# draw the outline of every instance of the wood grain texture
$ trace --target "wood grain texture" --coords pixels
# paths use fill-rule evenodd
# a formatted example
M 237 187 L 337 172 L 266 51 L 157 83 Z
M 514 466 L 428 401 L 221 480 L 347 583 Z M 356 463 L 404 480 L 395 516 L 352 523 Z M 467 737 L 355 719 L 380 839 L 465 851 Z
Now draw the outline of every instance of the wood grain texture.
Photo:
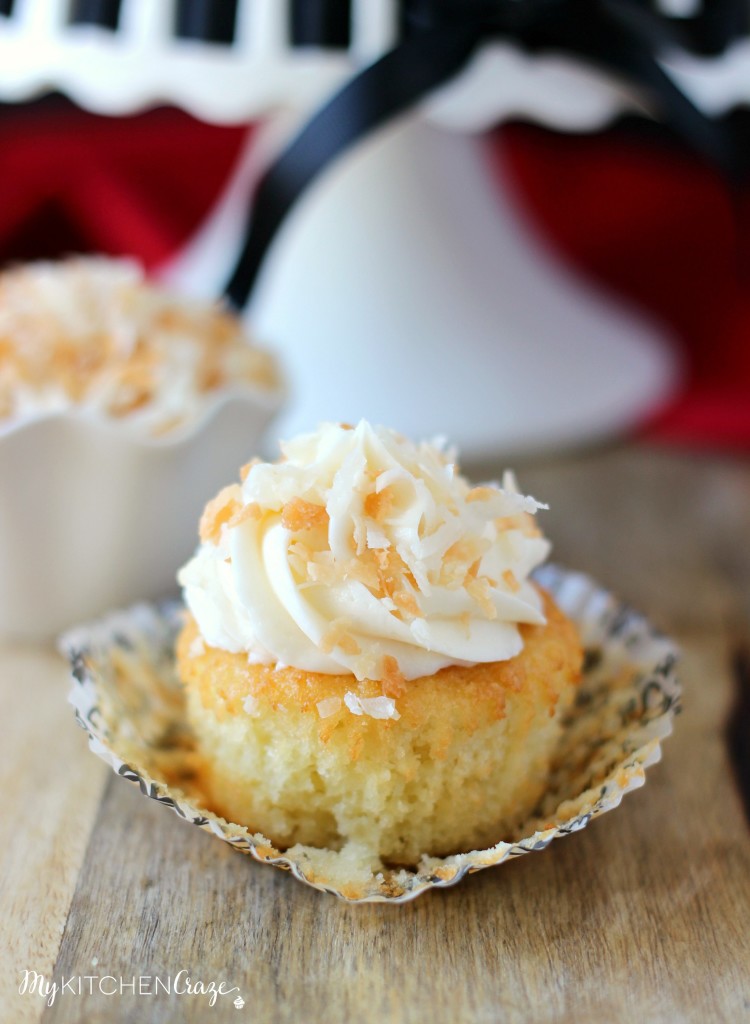
M 211 1010 L 199 996 L 61 996 L 46 1010 L 37 996 L 33 1019 L 49 1022 L 90 1021 L 419 1022 L 661 1022 L 750 1020 L 750 833 L 729 762 L 725 731 L 732 700 L 731 652 L 750 637 L 750 467 L 730 460 L 681 456 L 630 446 L 521 469 L 522 486 L 553 507 L 544 519 L 559 561 L 585 570 L 643 611 L 682 644 L 685 710 L 645 788 L 627 797 L 622 807 L 548 849 L 472 877 L 454 889 L 435 893 L 404 906 L 347 906 L 239 855 L 111 776 L 78 875 L 53 976 L 89 974 L 172 976 L 183 968 L 194 978 L 238 987 L 246 1004 L 239 1012 L 226 996 Z M 49 896 L 39 891 L 37 919 Z
M 0 737 L 0 791 L 4 796 L 0 824 L 0 903 L 4 925 L 0 934 L 0 1019 L 21 1023 L 39 1020 L 41 1000 L 21 999 L 17 992 L 22 971 L 27 969 L 50 975 L 55 964 L 78 873 L 108 774 L 105 766 L 97 764 L 88 752 L 85 734 L 74 726 L 66 698 L 69 680 L 66 664 L 55 652 L 6 647 L 0 649 Z

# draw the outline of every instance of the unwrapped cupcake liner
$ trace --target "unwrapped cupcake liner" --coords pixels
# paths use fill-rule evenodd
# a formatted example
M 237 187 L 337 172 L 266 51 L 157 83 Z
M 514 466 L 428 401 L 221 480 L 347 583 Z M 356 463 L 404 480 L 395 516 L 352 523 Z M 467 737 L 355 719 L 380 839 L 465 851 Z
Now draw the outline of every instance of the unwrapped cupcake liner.
M 626 606 L 586 576 L 549 565 L 535 573 L 536 581 L 550 592 L 563 612 L 577 625 L 585 651 L 583 675 L 574 704 L 565 717 L 545 796 L 517 835 L 490 848 L 441 857 L 425 856 L 415 868 L 384 868 L 376 872 L 338 866 L 331 872 L 331 853 L 300 845 L 281 852 L 265 837 L 224 819 L 204 807 L 194 784 L 197 753 L 186 715 L 184 692 L 175 670 L 174 643 L 185 617 L 182 604 L 176 601 L 158 605 L 140 604 L 69 632 L 61 639 L 61 648 L 70 660 L 74 682 L 70 697 L 78 721 L 88 733 L 91 749 L 146 796 L 173 809 L 180 816 L 259 861 L 290 870 L 299 881 L 352 902 L 405 902 L 430 889 L 453 886 L 468 874 L 547 847 L 555 839 L 583 829 L 594 818 L 617 807 L 626 793 L 644 784 L 646 769 L 660 759 L 662 740 L 670 734 L 680 701 L 680 687 L 676 677 L 677 649 L 671 641 L 657 632 L 641 614 Z

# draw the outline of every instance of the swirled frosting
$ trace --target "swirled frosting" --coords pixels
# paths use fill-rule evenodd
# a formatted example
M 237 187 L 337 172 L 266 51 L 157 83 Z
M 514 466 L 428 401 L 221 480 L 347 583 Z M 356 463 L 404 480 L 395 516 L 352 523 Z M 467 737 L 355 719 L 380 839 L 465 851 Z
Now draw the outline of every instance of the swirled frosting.
M 458 472 L 453 453 L 440 444 L 412 443 L 395 432 L 363 422 L 355 427 L 326 423 L 316 432 L 282 444 L 282 459 L 274 464 L 255 462 L 242 469 L 242 482 L 226 488 L 208 504 L 201 521 L 201 545 L 178 577 L 205 643 L 232 652 L 246 652 L 251 662 L 386 681 L 396 691 L 401 681 L 437 672 L 448 665 L 470 665 L 513 658 L 522 648 L 519 623 L 544 623 L 540 597 L 528 576 L 548 555 L 549 543 L 541 536 L 532 518 L 540 504 L 518 492 L 512 475 L 506 473 L 502 485 L 473 486 Z

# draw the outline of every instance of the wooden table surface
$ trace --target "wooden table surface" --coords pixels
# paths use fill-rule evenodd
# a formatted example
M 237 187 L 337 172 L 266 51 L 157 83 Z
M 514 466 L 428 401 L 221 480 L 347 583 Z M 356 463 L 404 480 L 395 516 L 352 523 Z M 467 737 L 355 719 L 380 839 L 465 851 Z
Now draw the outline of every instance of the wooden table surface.
M 732 713 L 743 681 L 750 688 L 750 464 L 629 445 L 520 468 L 523 487 L 553 507 L 543 520 L 559 562 L 583 569 L 640 609 L 683 646 L 684 709 L 661 764 L 650 770 L 646 787 L 627 797 L 619 809 L 545 851 L 472 876 L 456 888 L 423 896 L 411 904 L 350 906 L 301 885 L 285 873 L 251 861 L 142 796 L 91 754 L 66 702 L 67 672 L 54 653 L 7 647 L 0 652 L 2 813 L 0 1022 L 122 1021 L 385 1022 L 621 1022 L 750 1021 L 750 829 L 741 794 L 741 747 L 749 772 L 750 716 Z M 25 970 L 40 972 L 49 981 L 107 976 L 123 981 L 188 972 L 192 978 L 238 988 L 245 1006 L 235 1009 L 236 992 L 209 1008 L 207 995 L 137 995 L 128 987 L 112 997 L 77 980 L 48 1006 L 40 995 L 18 992 Z

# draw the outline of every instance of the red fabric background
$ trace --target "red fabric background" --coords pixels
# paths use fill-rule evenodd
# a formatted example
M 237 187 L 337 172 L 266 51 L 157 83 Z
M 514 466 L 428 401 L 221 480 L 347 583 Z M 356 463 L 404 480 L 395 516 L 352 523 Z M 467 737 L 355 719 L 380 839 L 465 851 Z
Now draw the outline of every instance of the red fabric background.
M 617 127 L 596 135 L 573 137 L 526 125 L 508 125 L 488 137 L 490 160 L 510 178 L 522 207 L 558 251 L 595 279 L 652 312 L 672 327 L 688 355 L 689 375 L 683 394 L 648 427 L 650 434 L 680 442 L 750 448 L 750 275 L 742 279 L 739 267 L 740 234 L 727 187 L 712 169 L 651 139 L 635 140 Z M 184 243 L 216 199 L 239 151 L 245 129 L 207 126 L 178 111 L 165 108 L 117 120 L 88 114 L 57 98 L 25 107 L 5 108 L 0 119 L 0 262 L 84 251 L 137 254 L 149 268 L 159 264 Z
M 682 394 L 647 427 L 662 438 L 699 444 L 750 447 L 750 194 L 734 194 L 716 170 L 654 138 L 636 140 L 618 128 L 596 135 L 570 137 L 527 125 L 510 125 L 491 140 L 491 157 L 510 177 L 527 212 L 554 246 L 588 275 L 656 315 L 673 329 L 687 356 L 688 375 Z
M 237 156 L 246 129 L 209 126 L 176 109 L 161 108 L 134 116 L 113 119 L 86 113 L 55 96 L 48 101 L 26 107 L 6 107 L 0 120 L 0 262 L 91 251 L 136 255 L 150 268 L 167 258 L 190 236 L 219 194 Z

